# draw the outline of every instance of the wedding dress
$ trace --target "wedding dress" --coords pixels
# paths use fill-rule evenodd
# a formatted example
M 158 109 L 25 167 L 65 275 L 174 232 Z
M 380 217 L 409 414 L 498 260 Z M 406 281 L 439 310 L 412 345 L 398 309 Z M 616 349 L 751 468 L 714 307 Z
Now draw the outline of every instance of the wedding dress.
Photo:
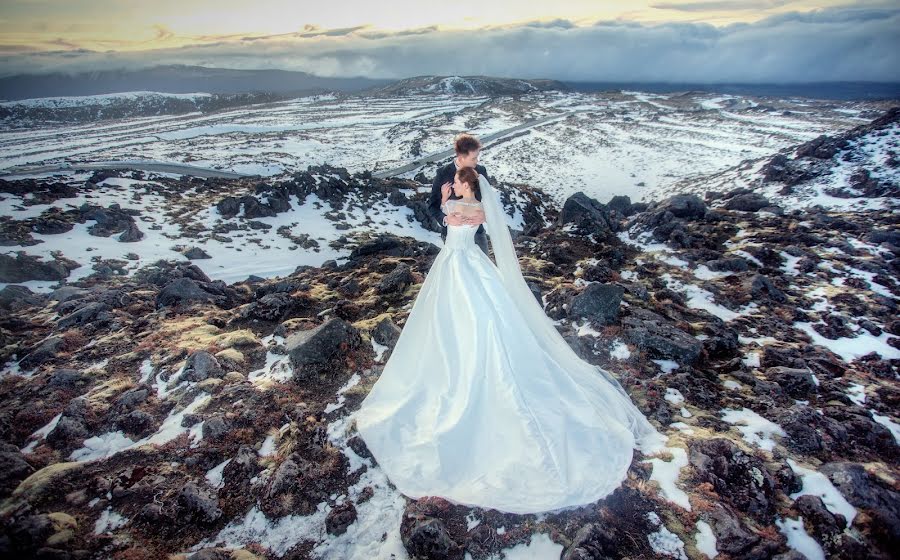
M 595 502 L 613 492 L 625 478 L 635 446 L 648 454 L 660 449 L 665 439 L 631 402 L 627 393 L 609 373 L 580 359 L 558 332 L 523 279 L 499 199 L 489 182 L 479 175 L 486 230 L 494 248 L 496 266 L 474 241 L 477 225 L 449 225 L 445 242 L 427 275 L 384 369 L 354 416 L 357 430 L 375 459 L 397 489 L 408 497 L 440 496 L 453 503 L 522 514 L 562 510 Z M 460 201 L 447 201 L 451 210 Z

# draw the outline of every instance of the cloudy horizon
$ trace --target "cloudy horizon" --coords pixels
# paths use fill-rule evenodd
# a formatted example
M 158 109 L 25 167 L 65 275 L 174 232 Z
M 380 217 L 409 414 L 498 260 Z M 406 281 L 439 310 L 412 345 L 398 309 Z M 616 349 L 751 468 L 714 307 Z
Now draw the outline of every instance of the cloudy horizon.
M 307 21 L 298 12 L 282 27 L 266 23 L 275 17 L 266 10 L 241 20 L 225 0 L 218 9 L 209 8 L 206 1 L 180 3 L 195 6 L 171 17 L 177 2 L 163 1 L 151 17 L 134 8 L 130 19 L 112 9 L 109 0 L 95 0 L 80 7 L 82 15 L 74 18 L 74 7 L 59 3 L 63 25 L 48 17 L 38 22 L 29 19 L 29 6 L 56 7 L 57 1 L 38 2 L 12 1 L 0 8 L 2 75 L 137 69 L 164 64 L 180 64 L 233 69 L 277 69 L 309 72 L 318 76 L 398 79 L 420 75 L 484 75 L 521 78 L 544 78 L 568 81 L 718 83 L 793 83 L 850 81 L 900 82 L 900 2 L 794 2 L 787 0 L 604 3 L 602 10 L 585 1 L 554 3 L 552 15 L 529 8 L 506 14 L 503 2 L 491 7 L 447 12 L 446 4 L 432 6 L 416 3 L 401 11 L 397 2 L 392 13 L 405 15 L 392 21 L 386 14 L 363 10 L 353 18 L 316 12 L 319 22 Z M 110 7 L 109 19 L 118 14 L 123 31 L 142 24 L 155 34 L 146 39 L 134 30 L 130 40 L 99 34 L 100 27 L 83 23 L 92 13 L 90 6 Z

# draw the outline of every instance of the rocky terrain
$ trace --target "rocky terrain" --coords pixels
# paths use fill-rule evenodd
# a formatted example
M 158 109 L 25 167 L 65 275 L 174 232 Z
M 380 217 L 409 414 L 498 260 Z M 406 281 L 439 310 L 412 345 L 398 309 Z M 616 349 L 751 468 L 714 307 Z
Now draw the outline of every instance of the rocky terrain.
M 88 97 L 64 97 L 26 100 L 0 103 L 0 127 L 7 130 L 24 129 L 68 123 L 79 123 L 128 118 L 153 117 L 167 115 L 182 115 L 192 113 L 206 114 L 233 108 L 283 100 L 286 96 L 262 92 L 233 94 L 164 94 L 152 92 L 137 92 L 125 94 L 99 95 Z
M 438 497 L 410 500 L 395 491 L 354 430 L 353 413 L 378 377 L 439 247 L 386 222 L 383 231 L 357 228 L 384 219 L 359 210 L 383 204 L 418 230 L 437 235 L 424 210 L 427 178 L 381 180 L 335 167 L 314 167 L 278 180 L 188 179 L 107 170 L 82 178 L 31 178 L 0 181 L 0 193 L 37 210 L 0 220 L 3 245 L 32 248 L 79 230 L 101 245 L 136 246 L 153 234 L 182 253 L 179 259 L 109 258 L 103 248 L 88 265 L 72 259 L 76 246 L 38 256 L 22 251 L 0 255 L 0 415 L 0 552 L 16 558 L 442 558 L 483 560 L 504 554 L 569 560 L 629 558 L 890 558 L 900 542 L 900 426 L 898 420 L 900 345 L 897 215 L 891 206 L 834 210 L 822 206 L 794 207 L 765 189 L 804 189 L 815 179 L 795 172 L 820 150 L 865 149 L 835 135 L 799 146 L 766 167 L 769 183 L 634 203 L 623 195 L 604 203 L 578 192 L 557 206 L 545 191 L 523 184 L 498 184 L 511 219 L 523 226 L 514 239 L 524 273 L 559 329 L 582 357 L 613 372 L 638 406 L 668 439 L 666 452 L 648 458 L 636 451 L 626 481 L 603 501 L 561 512 L 524 516 L 454 505 Z M 199 265 L 210 242 L 233 243 L 240 236 L 250 265 L 278 238 L 299 250 L 342 250 L 348 256 L 300 266 L 272 279 L 248 274 L 235 281 L 211 278 Z M 270 225 L 306 200 L 315 200 L 322 216 L 340 235 L 322 242 L 313 230 Z M 857 198 L 897 199 L 896 174 L 879 174 L 875 185 L 852 186 Z M 89 194 L 101 185 L 128 184 L 140 207 Z

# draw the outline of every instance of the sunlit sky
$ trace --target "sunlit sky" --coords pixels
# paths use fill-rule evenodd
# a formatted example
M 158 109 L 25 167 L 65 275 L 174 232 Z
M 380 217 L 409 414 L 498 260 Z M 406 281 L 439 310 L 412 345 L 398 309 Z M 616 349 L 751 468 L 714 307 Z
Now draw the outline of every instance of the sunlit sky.
M 538 2 L 524 0 L 390 0 L 382 2 L 367 0 L 81 0 L 3 0 L 0 45 L 7 48 L 51 50 L 70 48 L 137 50 L 281 35 L 359 28 L 375 31 L 401 31 L 433 26 L 446 30 L 483 28 L 562 19 L 578 25 L 589 25 L 601 20 L 633 21 L 649 24 L 665 22 L 705 22 L 717 25 L 757 21 L 767 16 L 794 11 L 801 12 L 848 4 L 841 0 L 807 1 L 766 0 L 760 1 L 639 1 L 558 0 Z M 855 5 L 871 5 L 879 2 L 856 2 Z
M 628 64 L 665 62 L 660 69 L 723 79 L 735 73 L 734 66 L 748 62 L 752 81 L 780 75 L 755 67 L 764 55 L 777 71 L 784 57 L 785 71 L 804 70 L 789 59 L 808 56 L 804 50 L 819 49 L 832 59 L 835 79 L 865 79 L 886 74 L 897 75 L 897 55 L 889 52 L 899 45 L 897 28 L 900 0 L 843 1 L 731 0 L 668 1 L 524 0 L 383 0 L 140 0 L 3 0 L 0 4 L 0 59 L 3 73 L 96 69 L 164 62 L 236 68 L 282 68 L 334 76 L 347 75 L 394 78 L 420 74 L 483 73 L 586 79 L 635 73 Z M 688 67 L 670 69 L 674 56 L 691 66 L 705 60 L 712 66 L 702 75 Z M 480 53 L 466 64 L 458 52 L 475 49 Z

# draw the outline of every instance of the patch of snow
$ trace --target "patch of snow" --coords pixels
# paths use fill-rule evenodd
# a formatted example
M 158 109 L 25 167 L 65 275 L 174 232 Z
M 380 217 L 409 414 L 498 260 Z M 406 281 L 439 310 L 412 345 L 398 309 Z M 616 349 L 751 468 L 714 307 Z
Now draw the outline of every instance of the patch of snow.
M 651 546 L 656 553 L 676 558 L 679 560 L 689 560 L 684 549 L 684 544 L 677 535 L 668 530 L 662 523 L 658 515 L 654 512 L 649 512 L 647 515 L 651 522 L 660 527 L 657 531 L 648 535 L 648 539 Z
M 97 535 L 112 531 L 123 526 L 128 523 L 128 519 L 118 513 L 113 511 L 111 507 L 109 507 L 103 511 L 95 523 L 94 534 Z
M 734 425 L 741 433 L 745 441 L 768 451 L 773 450 L 776 441 L 772 440 L 772 435 L 787 436 L 786 432 L 778 425 L 763 417 L 750 409 L 744 407 L 740 410 L 724 409 L 720 411 L 723 420 Z
M 665 498 L 690 512 L 691 506 L 687 493 L 678 487 L 676 483 L 679 477 L 680 470 L 688 464 L 687 452 L 683 449 L 678 447 L 665 448 L 674 456 L 670 462 L 657 458 L 646 459 L 641 462 L 651 463 L 653 468 L 650 479 L 657 481 Z
M 849 526 L 857 514 L 857 510 L 849 503 L 825 475 L 815 470 L 801 466 L 791 458 L 787 458 L 787 462 L 793 471 L 802 478 L 802 489 L 788 496 L 793 499 L 806 494 L 819 496 L 827 509 L 833 513 L 839 513 L 845 517 Z
M 718 554 L 716 537 L 708 523 L 702 520 L 698 520 L 696 524 L 697 528 L 697 533 L 695 533 L 695 545 L 698 551 L 711 559 L 715 558 Z
M 807 533 L 803 525 L 802 516 L 799 516 L 796 520 L 789 518 L 783 519 L 777 516 L 775 523 L 781 532 L 786 536 L 788 546 L 798 552 L 809 560 L 825 560 L 826 557 L 823 550 L 816 540 Z
M 223 475 L 224 469 L 233 459 L 229 458 L 219 464 L 215 467 L 206 472 L 205 478 L 208 484 L 215 489 L 221 489 L 224 485 Z

